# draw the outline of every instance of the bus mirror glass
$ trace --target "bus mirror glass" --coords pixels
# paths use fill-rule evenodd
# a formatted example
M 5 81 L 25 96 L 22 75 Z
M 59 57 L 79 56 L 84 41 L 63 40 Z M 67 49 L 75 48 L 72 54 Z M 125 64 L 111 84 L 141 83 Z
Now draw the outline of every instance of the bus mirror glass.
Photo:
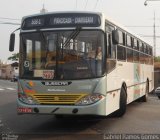
M 112 41 L 114 45 L 117 45 L 119 42 L 119 35 L 118 30 L 113 30 L 112 33 Z
M 15 33 L 12 33 L 10 36 L 9 51 L 12 52 L 14 51 L 15 38 Z

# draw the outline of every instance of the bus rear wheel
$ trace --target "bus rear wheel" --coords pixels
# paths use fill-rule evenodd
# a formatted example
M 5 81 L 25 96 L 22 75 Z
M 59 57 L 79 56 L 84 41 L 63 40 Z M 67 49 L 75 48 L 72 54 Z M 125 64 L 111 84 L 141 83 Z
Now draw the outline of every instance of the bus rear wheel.
M 125 114 L 126 110 L 127 99 L 127 95 L 125 90 L 122 86 L 120 94 L 120 100 L 119 104 L 120 108 L 118 110 L 113 113 L 113 116 L 117 117 L 121 117 Z

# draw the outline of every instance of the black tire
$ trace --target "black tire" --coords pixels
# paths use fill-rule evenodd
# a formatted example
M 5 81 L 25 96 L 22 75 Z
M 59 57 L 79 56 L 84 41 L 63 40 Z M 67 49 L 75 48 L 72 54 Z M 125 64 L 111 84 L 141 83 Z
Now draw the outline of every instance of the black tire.
M 160 99 L 160 96 L 157 97 Z
M 147 102 L 148 98 L 149 90 L 149 82 L 147 80 L 146 84 L 145 95 L 141 97 L 138 101 L 141 102 Z
M 127 99 L 127 95 L 125 90 L 122 86 L 120 94 L 120 103 L 119 101 L 120 108 L 116 111 L 113 113 L 113 116 L 117 117 L 121 117 L 125 114 L 126 110 Z

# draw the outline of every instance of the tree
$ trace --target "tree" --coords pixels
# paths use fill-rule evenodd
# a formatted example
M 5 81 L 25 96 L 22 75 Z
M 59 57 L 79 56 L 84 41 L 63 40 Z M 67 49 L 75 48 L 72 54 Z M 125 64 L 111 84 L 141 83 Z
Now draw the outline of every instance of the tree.
M 17 61 L 19 58 L 19 53 L 15 53 L 13 54 L 11 55 L 13 56 L 8 57 L 8 60 L 15 61 Z
M 160 56 L 156 56 L 158 57 L 154 57 L 154 62 L 160 62 Z

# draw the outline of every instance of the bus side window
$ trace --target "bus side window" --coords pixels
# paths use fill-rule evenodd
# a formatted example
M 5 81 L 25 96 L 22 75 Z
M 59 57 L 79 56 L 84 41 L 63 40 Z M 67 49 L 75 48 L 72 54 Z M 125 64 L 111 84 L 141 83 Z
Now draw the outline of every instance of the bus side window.
M 116 45 L 113 45 L 112 40 L 112 35 L 109 33 L 107 33 L 107 48 L 108 52 L 107 50 L 108 54 L 107 52 L 107 58 L 116 59 Z
M 107 51 L 106 66 L 107 66 L 106 69 L 107 73 L 111 72 L 115 67 L 116 65 L 116 44 L 115 46 L 112 42 L 112 30 L 114 30 L 114 27 L 110 25 L 107 24 L 106 27 L 106 39 L 107 43 L 106 41 L 107 45 Z
M 111 58 L 111 53 L 112 55 L 111 48 L 111 34 L 108 34 L 107 32 L 107 49 L 108 47 L 107 56 L 109 58 Z
M 131 36 L 127 34 L 126 37 L 126 46 L 128 47 L 127 50 L 127 61 L 129 62 L 133 62 L 133 53 L 132 40 Z
M 121 61 L 126 61 L 126 48 L 124 47 L 125 45 L 125 33 L 123 33 L 123 32 L 119 30 L 118 33 L 119 31 L 119 44 L 117 46 L 117 59 Z

